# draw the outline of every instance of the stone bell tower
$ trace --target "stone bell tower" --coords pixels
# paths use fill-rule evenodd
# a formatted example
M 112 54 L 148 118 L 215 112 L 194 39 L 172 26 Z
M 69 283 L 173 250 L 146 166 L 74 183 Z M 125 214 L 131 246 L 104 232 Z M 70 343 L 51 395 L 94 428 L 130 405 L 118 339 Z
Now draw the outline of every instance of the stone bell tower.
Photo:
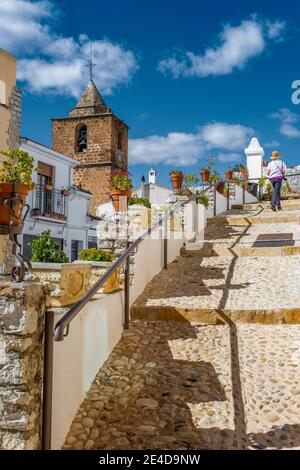
M 69 113 L 69 117 L 52 119 L 52 146 L 54 150 L 77 159 L 79 163 L 76 167 L 74 175 L 74 184 L 91 192 L 94 196 L 90 203 L 89 215 L 97 215 L 96 210 L 99 205 L 108 201 L 110 194 L 110 188 L 113 171 L 116 167 L 127 171 L 128 161 L 128 127 L 122 120 L 118 119 L 104 101 L 91 77 L 84 92 L 75 107 Z

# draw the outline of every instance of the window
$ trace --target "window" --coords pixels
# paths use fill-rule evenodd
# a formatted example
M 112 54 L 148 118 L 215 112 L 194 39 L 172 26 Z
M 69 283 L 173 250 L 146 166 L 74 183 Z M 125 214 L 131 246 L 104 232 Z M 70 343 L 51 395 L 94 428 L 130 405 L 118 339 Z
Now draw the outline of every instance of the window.
M 99 247 L 97 245 L 97 237 L 88 237 L 88 248 L 95 248 Z
M 4 81 L 0 80 L 0 104 L 2 104 L 6 105 L 6 83 Z
M 75 148 L 76 152 L 86 152 L 87 148 L 87 126 L 85 125 L 81 125 L 77 126 L 75 134 L 76 143 L 75 144 Z
M 71 242 L 71 262 L 72 262 L 78 259 L 80 251 L 83 249 L 83 241 L 73 240 Z
M 122 132 L 118 132 L 118 150 L 122 151 Z

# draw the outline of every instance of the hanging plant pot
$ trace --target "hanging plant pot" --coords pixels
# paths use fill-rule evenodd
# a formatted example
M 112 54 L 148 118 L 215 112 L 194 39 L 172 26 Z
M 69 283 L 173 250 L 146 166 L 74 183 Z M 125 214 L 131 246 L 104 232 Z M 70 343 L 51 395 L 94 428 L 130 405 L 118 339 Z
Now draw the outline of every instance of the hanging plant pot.
M 210 177 L 210 170 L 205 168 L 204 168 L 200 170 L 200 173 L 202 181 L 205 182 L 209 181 Z
M 131 197 L 131 190 L 114 190 L 112 191 L 111 192 L 111 196 L 114 207 L 117 212 L 121 211 L 120 210 L 120 198 L 126 197 L 126 207 L 128 206 L 128 202 L 130 197 Z
M 22 207 L 22 203 L 19 201 L 13 201 L 14 196 L 19 196 L 21 200 L 25 203 L 28 193 L 29 189 L 27 185 L 20 183 L 16 184 L 12 183 L 0 183 L 0 225 L 5 226 L 9 226 L 12 219 L 8 209 L 9 207 L 16 215 L 16 217 L 13 224 L 20 225 L 22 222 L 21 215 Z M 9 201 L 7 208 L 4 204 L 5 200 Z
M 233 170 L 228 169 L 228 170 L 225 171 L 225 178 L 228 180 L 233 180 Z
M 44 188 L 46 189 L 44 190 L 52 191 L 53 189 L 53 185 L 51 184 L 45 184 Z
M 224 194 L 225 186 L 225 182 L 222 182 L 222 181 L 218 183 L 216 187 L 216 191 L 223 195 Z
M 172 185 L 173 189 L 177 190 L 181 190 L 183 181 L 183 173 L 181 172 L 173 172 L 171 173 L 170 174 L 170 178 L 172 182 Z

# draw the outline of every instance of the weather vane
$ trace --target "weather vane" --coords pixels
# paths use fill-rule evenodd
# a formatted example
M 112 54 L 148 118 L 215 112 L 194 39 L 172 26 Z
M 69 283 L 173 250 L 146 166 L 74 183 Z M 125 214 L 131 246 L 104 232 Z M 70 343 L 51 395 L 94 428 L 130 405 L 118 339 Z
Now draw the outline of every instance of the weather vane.
M 90 57 L 87 64 L 85 66 L 89 69 L 90 75 L 90 80 L 94 79 L 93 78 L 93 68 L 98 64 L 94 63 L 93 62 L 93 45 L 91 41 L 91 52 Z

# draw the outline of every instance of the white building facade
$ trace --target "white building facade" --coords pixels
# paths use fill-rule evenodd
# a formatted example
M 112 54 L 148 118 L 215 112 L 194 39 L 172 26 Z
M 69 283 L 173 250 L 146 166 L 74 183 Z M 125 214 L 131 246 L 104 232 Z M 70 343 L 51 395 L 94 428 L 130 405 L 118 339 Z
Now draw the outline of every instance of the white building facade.
M 159 185 L 156 182 L 157 176 L 157 172 L 151 168 L 148 174 L 148 183 L 142 182 L 140 187 L 133 190 L 132 195 L 139 198 L 148 198 L 152 206 L 159 206 L 168 203 L 170 198 L 173 194 L 173 190 L 169 188 Z
M 71 261 L 77 260 L 80 250 L 97 246 L 97 235 L 96 230 L 98 221 L 88 216 L 88 203 L 93 195 L 73 185 L 73 170 L 78 161 L 54 151 L 49 148 L 27 138 L 21 138 L 21 150 L 28 152 L 34 158 L 37 169 L 32 176 L 36 187 L 30 192 L 26 202 L 31 206 L 25 222 L 21 241 L 23 253 L 27 258 L 31 259 L 31 241 L 45 230 L 50 229 L 51 235 L 55 240 L 57 247 L 65 252 Z

